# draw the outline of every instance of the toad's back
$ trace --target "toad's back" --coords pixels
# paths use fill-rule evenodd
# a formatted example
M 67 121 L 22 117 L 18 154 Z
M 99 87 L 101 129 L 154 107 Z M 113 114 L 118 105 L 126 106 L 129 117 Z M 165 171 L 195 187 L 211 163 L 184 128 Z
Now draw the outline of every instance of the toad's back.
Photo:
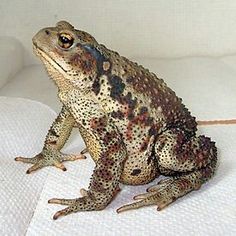
M 156 77 L 156 75 L 143 67 L 112 51 L 105 48 L 110 60 L 111 68 L 106 74 L 105 78 L 107 78 L 108 84 L 108 89 L 104 86 L 100 85 L 98 93 L 98 96 L 102 101 L 105 93 L 109 98 L 108 102 L 106 98 L 104 105 L 109 107 L 108 110 L 116 121 L 126 121 L 128 129 L 127 134 L 131 135 L 130 127 L 141 125 L 139 128 L 147 129 L 150 134 L 161 133 L 165 128 L 178 127 L 180 126 L 192 135 L 196 132 L 196 123 L 195 119 L 185 107 L 182 103 L 182 99 L 176 96 L 175 92 L 169 88 L 163 80 Z M 98 83 L 103 84 L 104 80 L 103 78 L 99 81 L 95 81 Z

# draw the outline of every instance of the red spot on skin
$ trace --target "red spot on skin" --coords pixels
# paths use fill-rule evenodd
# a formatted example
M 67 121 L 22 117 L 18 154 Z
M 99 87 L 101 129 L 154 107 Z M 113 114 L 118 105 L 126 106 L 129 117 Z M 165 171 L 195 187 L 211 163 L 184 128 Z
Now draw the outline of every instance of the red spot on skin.
M 188 189 L 189 187 L 190 185 L 191 187 L 191 182 L 189 180 L 185 179 L 182 179 L 177 182 L 177 183 L 180 190 L 180 191 L 184 191 Z
M 92 118 L 90 121 L 90 127 L 93 129 L 97 130 L 101 129 L 106 126 L 107 121 L 106 117 L 102 117 L 98 118 Z
M 47 144 L 56 145 L 57 142 L 55 141 L 46 141 L 45 143 Z
M 111 181 L 113 178 L 112 172 L 106 169 L 106 167 L 102 168 L 104 169 L 96 169 L 94 172 L 94 177 L 98 179 L 101 179 L 105 181 Z
M 148 112 L 146 111 L 144 112 L 143 113 L 136 116 L 134 118 L 130 120 L 127 126 L 126 136 L 127 140 L 132 140 L 132 132 L 133 126 L 137 125 L 141 127 L 139 128 L 145 128 L 147 126 L 151 126 L 153 123 L 153 119 L 150 117 Z
M 203 161 L 206 160 L 206 155 L 202 155 L 204 154 L 201 152 L 197 154 L 196 159 L 197 160 L 195 160 L 198 166 L 203 166 L 201 165 L 205 162 Z
M 184 142 L 186 142 L 186 135 L 185 133 L 180 131 L 175 131 L 178 132 L 177 135 L 176 140 L 176 144 L 174 149 L 175 155 L 177 155 L 183 152 L 182 145 L 183 147 Z
M 209 144 L 206 146 L 205 147 L 205 148 L 200 145 L 199 150 L 197 150 L 195 156 L 196 154 L 196 158 L 195 161 L 199 167 L 206 166 L 209 158 L 211 156 L 210 152 L 211 148 Z M 206 150 L 206 148 L 208 145 L 209 147 Z M 210 144 L 210 141 L 209 142 Z
M 107 145 L 108 145 L 110 141 L 111 141 L 115 138 L 117 137 L 117 133 L 114 131 L 110 132 L 106 132 L 103 138 L 103 140 L 106 146 Z
M 202 174 L 202 178 L 205 179 L 207 179 L 212 175 L 213 171 L 210 167 L 205 167 L 207 168 L 204 168 L 201 170 Z
M 140 148 L 140 151 L 145 151 L 147 149 L 150 138 L 150 136 L 147 136 L 146 140 L 143 142 Z
M 112 140 L 116 142 L 113 144 L 109 144 L 107 145 L 108 149 L 105 153 L 104 151 L 104 155 L 108 156 L 109 157 L 113 155 L 113 154 L 118 152 L 121 148 L 121 147 L 123 144 L 121 141 L 117 142 L 117 140 L 113 140 L 115 139 Z
M 79 66 L 82 70 L 82 71 L 86 72 L 90 72 L 92 69 L 96 67 L 96 62 L 92 56 L 92 55 L 88 53 L 83 53 L 85 54 L 80 55 L 82 54 L 77 54 L 72 57 L 71 60 L 74 65 Z
M 124 115 L 126 118 L 128 116 L 129 112 L 129 108 L 128 104 L 124 104 L 126 105 L 123 105 L 121 111 Z
M 113 166 L 114 164 L 114 160 L 112 160 L 105 152 L 105 155 L 104 153 L 102 157 L 100 157 L 100 159 L 101 163 L 108 168 Z
M 97 119 L 93 118 L 90 120 L 90 126 L 92 129 L 96 129 L 97 127 Z
M 112 153 L 110 155 L 114 153 L 115 153 L 120 150 L 120 146 L 115 144 L 109 147 L 109 153 Z
M 134 125 L 130 122 L 129 121 L 126 132 L 126 136 L 127 140 L 131 141 L 132 139 L 132 127 Z
M 90 185 L 90 189 L 95 191 L 98 192 L 102 192 L 102 193 L 106 192 L 106 190 L 103 186 L 101 182 L 97 181 L 97 179 L 95 178 L 93 178 Z
M 70 63 L 74 68 L 79 68 L 79 70 L 83 72 L 85 74 L 90 73 L 94 73 L 92 72 L 96 71 L 96 65 L 97 63 L 95 59 L 90 53 L 85 51 L 84 49 L 79 46 L 77 48 L 77 53 L 72 55 L 70 59 L 69 57 Z

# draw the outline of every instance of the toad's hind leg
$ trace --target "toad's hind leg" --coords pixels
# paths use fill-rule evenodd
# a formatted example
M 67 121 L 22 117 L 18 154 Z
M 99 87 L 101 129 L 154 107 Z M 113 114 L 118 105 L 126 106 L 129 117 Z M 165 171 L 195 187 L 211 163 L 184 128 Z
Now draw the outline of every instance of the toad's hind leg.
M 172 177 L 166 179 L 161 181 L 156 185 L 148 189 L 146 193 L 135 196 L 134 199 L 139 201 L 126 205 L 118 209 L 118 213 L 126 210 L 138 208 L 149 205 L 157 205 L 159 211 L 160 210 L 174 201 L 178 198 L 192 191 L 200 188 L 202 184 L 211 178 L 215 172 L 217 160 L 217 151 L 214 143 L 209 138 L 202 136 L 197 137 L 195 136 L 189 138 L 184 131 L 177 129 L 173 129 L 165 132 L 159 136 L 155 146 L 155 152 L 157 156 L 159 168 L 162 174 L 172 174 Z

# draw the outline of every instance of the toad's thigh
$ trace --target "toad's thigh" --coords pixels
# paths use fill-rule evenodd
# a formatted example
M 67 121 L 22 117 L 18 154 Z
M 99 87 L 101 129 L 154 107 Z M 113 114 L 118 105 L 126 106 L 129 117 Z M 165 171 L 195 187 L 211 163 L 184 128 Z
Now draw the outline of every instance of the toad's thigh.
M 120 182 L 126 184 L 132 185 L 136 185 L 145 184 L 150 182 L 156 178 L 158 174 L 157 167 L 157 162 L 155 156 L 145 155 L 146 153 L 139 152 L 141 153 L 132 154 L 128 155 L 128 157 L 124 164 L 124 167 L 123 172 L 121 176 Z

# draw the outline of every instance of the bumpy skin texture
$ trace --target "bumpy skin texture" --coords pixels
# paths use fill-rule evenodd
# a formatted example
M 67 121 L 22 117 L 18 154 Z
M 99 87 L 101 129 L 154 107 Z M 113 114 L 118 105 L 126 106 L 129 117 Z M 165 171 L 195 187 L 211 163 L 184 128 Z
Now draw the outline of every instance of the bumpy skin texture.
M 35 51 L 45 65 L 47 71 L 58 87 L 58 96 L 63 105 L 62 111 L 49 130 L 42 153 L 32 159 L 28 158 L 17 158 L 17 160 L 34 163 L 28 172 L 49 165 L 54 165 L 63 169 L 62 161 L 83 158 L 82 155 L 76 157 L 59 153 L 68 138 L 73 127 L 77 126 L 86 144 L 86 149 L 92 157 L 96 164 L 88 190 L 80 190 L 83 197 L 75 199 L 52 199 L 48 202 L 68 205 L 68 207 L 56 213 L 54 219 L 72 212 L 92 210 L 100 210 L 106 207 L 119 190 L 119 183 L 136 185 L 149 183 L 161 174 L 170 177 L 147 190 L 148 192 L 135 197 L 138 201 L 119 208 L 118 212 L 155 204 L 161 209 L 180 197 L 193 190 L 199 189 L 214 173 L 216 168 L 217 156 L 215 144 L 208 138 L 204 136 L 196 136 L 197 125 L 194 118 L 171 89 L 167 87 L 164 81 L 148 70 L 100 44 L 88 33 L 75 29 L 68 23 L 63 21 L 57 23 L 56 27 L 45 28 L 39 31 L 33 38 L 33 43 Z

